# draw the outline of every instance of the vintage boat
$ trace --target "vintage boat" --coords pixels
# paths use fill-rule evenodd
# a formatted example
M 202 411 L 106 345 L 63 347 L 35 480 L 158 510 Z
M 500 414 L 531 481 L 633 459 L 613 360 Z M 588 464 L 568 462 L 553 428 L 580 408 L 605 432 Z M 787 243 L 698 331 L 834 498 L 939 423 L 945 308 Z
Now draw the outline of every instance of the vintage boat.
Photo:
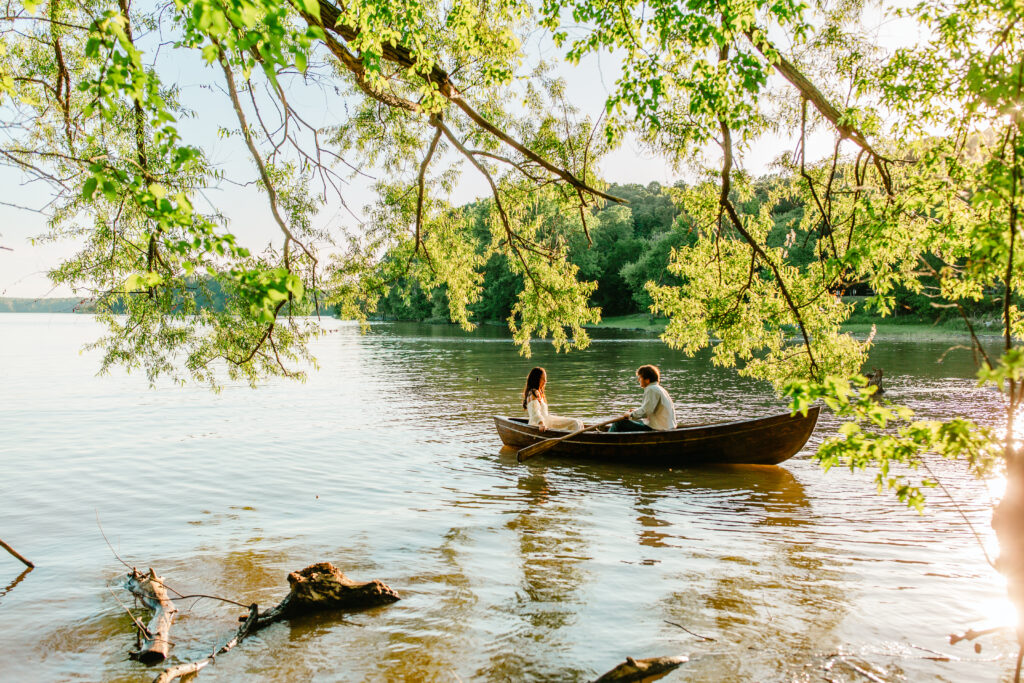
M 787 413 L 755 419 L 706 424 L 680 426 L 673 430 L 617 433 L 604 431 L 584 432 L 553 445 L 544 455 L 550 455 L 629 462 L 652 462 L 678 467 L 701 464 L 778 464 L 793 456 L 804 446 L 814 429 L 820 410 L 816 405 L 804 415 Z M 527 419 L 493 416 L 501 441 L 507 446 L 518 450 L 547 439 L 564 436 L 570 432 L 554 430 L 541 431 L 527 423 Z

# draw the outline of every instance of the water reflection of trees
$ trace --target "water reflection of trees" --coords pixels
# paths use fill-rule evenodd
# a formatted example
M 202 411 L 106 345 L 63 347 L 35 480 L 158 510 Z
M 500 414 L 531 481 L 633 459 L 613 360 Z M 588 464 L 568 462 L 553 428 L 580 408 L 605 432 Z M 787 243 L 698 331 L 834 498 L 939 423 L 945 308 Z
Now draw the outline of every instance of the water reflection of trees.
M 566 659 L 567 637 L 563 630 L 571 626 L 584 599 L 581 589 L 589 579 L 584 563 L 588 560 L 588 540 L 580 525 L 582 499 L 570 491 L 554 488 L 541 469 L 529 468 L 517 481 L 521 503 L 520 511 L 505 526 L 515 533 L 522 578 L 514 597 L 499 607 L 510 619 L 510 628 L 503 638 L 502 647 L 494 651 L 485 666 L 475 673 L 475 677 L 482 680 L 572 680 L 583 676 L 585 672 Z
M 694 680 L 759 680 L 779 673 L 794 663 L 821 652 L 848 610 L 841 582 L 843 571 L 824 559 L 828 554 L 814 549 L 814 538 L 802 540 L 795 528 L 813 526 L 809 501 L 801 484 L 784 468 L 759 466 L 663 472 L 619 466 L 551 461 L 543 467 L 531 467 L 517 478 L 524 506 L 507 525 L 515 534 L 522 574 L 520 593 L 504 607 L 516 624 L 505 640 L 507 651 L 494 654 L 477 676 L 486 679 L 582 679 L 594 671 L 579 668 L 589 662 L 571 661 L 580 633 L 574 628 L 583 610 L 587 586 L 604 578 L 587 569 L 590 556 L 599 552 L 588 533 L 587 498 L 626 491 L 633 501 L 636 547 L 640 565 L 666 565 L 653 581 L 637 588 L 636 622 L 623 635 L 622 647 L 629 648 L 631 638 L 647 644 L 653 619 L 659 651 L 633 652 L 638 656 L 681 653 L 665 647 L 665 640 L 680 642 L 680 650 L 693 653 L 730 651 L 724 656 L 697 657 L 686 669 Z M 718 638 L 704 646 L 666 621 Z M 748 648 L 755 645 L 761 652 L 753 657 Z
M 712 503 L 685 515 L 718 542 L 697 553 L 702 561 L 671 576 L 679 587 L 659 600 L 658 608 L 664 620 L 717 640 L 697 643 L 670 623 L 664 626 L 685 639 L 694 654 L 715 652 L 705 657 L 695 656 L 687 671 L 696 680 L 788 680 L 785 670 L 806 663 L 836 642 L 835 635 L 849 608 L 848 589 L 842 585 L 843 573 L 829 554 L 815 549 L 810 504 L 802 485 L 787 469 L 773 466 L 737 466 L 695 471 L 675 494 L 706 496 Z M 641 519 L 652 516 L 659 493 L 646 490 L 636 498 Z M 711 563 L 711 571 L 702 568 Z
M 637 556 L 643 568 L 632 576 L 651 577 L 639 590 L 622 631 L 622 646 L 637 656 L 687 653 L 695 656 L 684 675 L 691 680 L 773 680 L 833 646 L 848 603 L 832 553 L 815 548 L 813 516 L 803 486 L 784 468 L 760 467 L 655 472 L 629 467 L 552 461 L 515 469 L 514 492 L 501 492 L 502 508 L 516 506 L 501 529 L 487 528 L 487 534 L 506 531 L 512 546 L 508 561 L 516 575 L 513 595 L 500 597 L 507 586 L 473 567 L 474 526 L 450 528 L 435 547 L 421 549 L 405 575 L 379 575 L 365 542 L 317 552 L 357 579 L 383 578 L 404 593 L 402 603 L 360 614 L 308 616 L 263 631 L 234 656 L 218 661 L 218 670 L 229 679 L 253 675 L 284 680 L 309 680 L 333 671 L 353 680 L 450 680 L 457 674 L 476 680 L 579 680 L 591 677 L 596 667 L 580 635 L 590 590 L 607 577 L 590 563 L 598 556 L 616 563 Z M 166 575 L 185 589 L 202 586 L 208 592 L 271 603 L 285 592 L 284 576 L 308 550 L 283 543 L 274 552 L 205 548 L 186 564 L 168 565 Z M 613 514 L 632 512 L 634 546 L 609 559 L 593 531 L 594 502 L 620 502 Z M 186 616 L 181 623 L 181 658 L 195 654 L 223 635 L 223 625 L 239 614 L 237 608 L 227 607 L 228 618 L 215 620 L 216 632 L 202 635 Z M 671 621 L 718 640 L 703 644 L 664 621 Z M 622 657 L 604 652 L 609 667 Z M 483 494 L 467 492 L 464 496 L 478 502 Z M 481 592 L 499 590 L 495 598 Z

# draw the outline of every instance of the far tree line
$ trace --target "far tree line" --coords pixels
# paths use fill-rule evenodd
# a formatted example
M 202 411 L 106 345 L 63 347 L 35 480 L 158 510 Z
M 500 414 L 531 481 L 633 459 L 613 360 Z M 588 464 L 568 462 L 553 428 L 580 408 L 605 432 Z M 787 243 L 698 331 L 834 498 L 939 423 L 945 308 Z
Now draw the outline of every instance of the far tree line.
M 534 210 L 545 228 L 542 240 L 562 239 L 569 261 L 579 268 L 578 278 L 598 284 L 589 301 L 605 318 L 643 313 L 651 314 L 652 299 L 647 287 L 648 283 L 678 285 L 681 279 L 667 269 L 672 250 L 695 244 L 700 229 L 695 220 L 679 207 L 672 194 L 687 190 L 684 180 L 665 187 L 655 180 L 647 184 L 611 184 L 607 192 L 627 200 L 629 205 L 608 204 L 594 209 L 589 244 L 585 234 L 539 206 Z M 380 320 L 449 322 L 449 303 L 444 285 L 425 289 L 416 277 L 401 277 L 386 287 L 373 318 Z M 523 286 L 522 275 L 511 271 L 506 258 L 493 253 L 483 267 L 482 298 L 468 307 L 475 322 L 505 322 Z M 787 263 L 801 269 L 820 257 L 817 241 L 796 236 L 805 213 L 803 204 L 795 199 L 772 200 L 771 215 L 774 226 L 767 239 L 768 246 L 787 249 Z M 960 313 L 941 304 L 933 293 L 897 287 L 892 317 L 930 323 L 960 320 Z M 461 207 L 462 217 L 468 220 L 479 244 L 486 244 L 492 199 L 486 198 Z M 880 320 L 880 316 L 866 302 L 876 292 L 867 284 L 848 284 L 835 292 L 839 296 L 864 298 L 849 319 L 854 323 Z M 753 198 L 739 204 L 745 215 L 756 214 L 781 182 L 779 176 L 763 176 L 754 182 Z M 993 291 L 989 297 L 965 303 L 971 316 L 983 319 L 999 317 L 1002 291 Z

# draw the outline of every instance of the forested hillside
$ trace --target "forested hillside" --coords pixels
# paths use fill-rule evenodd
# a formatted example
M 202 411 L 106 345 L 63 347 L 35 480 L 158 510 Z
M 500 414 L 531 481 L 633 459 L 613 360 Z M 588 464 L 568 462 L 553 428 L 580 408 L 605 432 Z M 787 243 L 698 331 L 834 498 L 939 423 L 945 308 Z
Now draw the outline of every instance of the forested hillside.
M 682 182 L 667 187 L 654 182 L 647 184 L 610 185 L 608 192 L 629 201 L 627 205 L 609 204 L 594 210 L 590 230 L 591 244 L 576 227 L 539 207 L 535 217 L 543 224 L 542 239 L 560 238 L 571 262 L 579 268 L 579 279 L 598 283 L 589 303 L 602 309 L 603 318 L 649 312 L 652 301 L 646 284 L 681 284 L 667 267 L 672 249 L 693 244 L 701 227 L 673 201 L 673 195 L 686 190 Z M 425 292 L 417 278 L 403 277 L 390 284 L 378 305 L 376 317 L 384 320 L 449 321 L 448 300 L 443 285 Z M 510 271 L 507 259 L 496 253 L 489 258 L 483 271 L 482 296 L 470 309 L 476 321 L 505 321 L 523 285 L 521 276 Z M 788 263 L 799 268 L 823 256 L 814 252 L 820 242 L 797 229 L 804 217 L 804 207 L 796 200 L 774 197 L 771 212 L 774 228 L 766 242 L 771 247 L 787 247 Z M 918 293 L 897 287 L 893 317 L 932 322 L 959 317 L 959 312 L 933 305 L 937 297 L 927 288 Z M 783 181 L 771 175 L 755 181 L 753 196 L 739 205 L 745 215 L 756 215 Z M 485 246 L 490 235 L 486 222 L 493 201 L 488 198 L 460 208 L 474 225 L 478 243 Z M 874 292 L 866 284 L 851 284 L 837 294 L 858 297 L 859 305 L 850 320 L 854 322 L 878 319 L 878 314 L 865 304 Z M 998 293 L 991 298 L 977 302 L 965 302 L 973 316 L 999 313 Z

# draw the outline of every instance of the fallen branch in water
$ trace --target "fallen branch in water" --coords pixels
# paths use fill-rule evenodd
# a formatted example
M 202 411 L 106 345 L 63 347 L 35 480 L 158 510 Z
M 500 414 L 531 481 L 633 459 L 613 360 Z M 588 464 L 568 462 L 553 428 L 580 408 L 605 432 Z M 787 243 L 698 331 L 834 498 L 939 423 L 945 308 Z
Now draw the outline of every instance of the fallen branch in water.
M 250 607 L 249 615 L 241 625 L 231 639 L 204 659 L 194 662 L 176 665 L 165 670 L 155 679 L 153 683 L 169 683 L 180 677 L 197 675 L 200 670 L 214 661 L 217 656 L 230 650 L 243 640 L 249 633 L 253 631 L 258 619 L 258 606 L 254 602 Z
M 127 576 L 125 587 L 147 607 L 153 611 L 153 616 L 146 628 L 142 633 L 142 643 L 139 650 L 130 654 L 130 657 L 148 665 L 158 664 L 167 658 L 171 646 L 170 631 L 177 610 L 167 594 L 166 588 L 161 577 L 157 576 L 152 568 L 147 576 L 134 568 Z
M 592 683 L 632 683 L 642 681 L 652 681 L 662 677 L 690 660 L 685 656 L 668 656 L 643 659 L 635 659 L 631 657 L 627 657 L 625 662 L 621 663 L 597 679 Z
M 6 550 L 13 556 L 24 564 L 30 569 L 35 567 L 35 565 L 17 552 L 9 545 L 2 540 L 0 540 L 0 547 L 2 547 Z
M 979 631 L 974 631 L 973 629 L 969 629 L 964 633 L 960 635 L 954 634 L 950 634 L 949 639 L 949 643 L 952 645 L 962 640 L 966 640 L 971 641 L 982 636 L 1005 630 L 1010 630 L 1010 627 L 1001 626 Z
M 872 673 L 850 662 L 846 662 L 846 664 L 854 669 L 854 670 L 875 683 L 885 683 L 885 681 L 879 677 Z
M 164 671 L 155 679 L 154 683 L 169 683 L 180 677 L 195 675 L 217 657 L 238 645 L 245 637 L 278 621 L 321 611 L 363 609 L 392 603 L 400 599 L 398 593 L 378 580 L 360 583 L 351 580 L 329 562 L 321 562 L 288 575 L 290 591 L 279 604 L 260 614 L 256 604 L 250 604 L 248 616 L 240 618 L 241 625 L 230 640 L 205 658 L 194 662 L 172 666 Z
M 926 659 L 936 661 L 963 661 L 958 657 L 916 645 L 911 646 L 915 648 L 938 656 L 932 657 L 923 657 Z
M 885 683 L 885 681 L 876 675 L 865 669 L 846 659 L 848 655 L 841 652 L 837 652 L 827 656 L 828 662 L 822 667 L 827 673 L 831 671 L 836 661 L 840 661 L 845 665 L 851 668 L 856 672 L 867 678 L 875 683 Z M 825 677 L 827 681 L 832 681 L 833 679 Z

